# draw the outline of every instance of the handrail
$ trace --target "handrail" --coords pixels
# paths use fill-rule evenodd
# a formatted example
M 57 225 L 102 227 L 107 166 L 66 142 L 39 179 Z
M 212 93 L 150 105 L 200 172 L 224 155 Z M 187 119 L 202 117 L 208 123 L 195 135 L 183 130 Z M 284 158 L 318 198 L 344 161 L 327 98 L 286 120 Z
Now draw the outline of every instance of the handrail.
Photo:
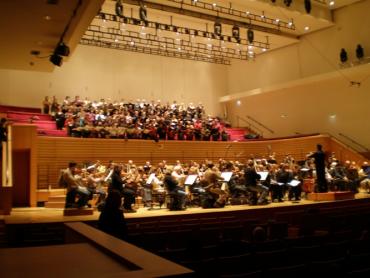
M 360 153 L 361 152 L 357 150 L 347 143 L 344 142 L 337 137 L 331 134 L 331 133 L 325 132 L 327 133 L 320 133 L 324 135 L 326 134 L 327 135 L 338 142 L 339 143 L 346 147 L 348 149 L 362 156 L 364 156 Z
M 343 137 L 348 140 L 352 143 L 360 147 L 367 152 L 370 152 L 370 150 L 368 148 L 361 144 L 356 141 L 348 136 L 342 133 L 338 133 L 338 135 Z
M 274 134 L 275 132 L 271 129 L 266 126 L 258 121 L 252 117 L 248 115 L 246 117 L 251 120 L 253 121 L 262 127 L 267 130 L 271 133 Z
M 260 129 L 255 125 L 254 125 L 245 119 L 238 115 L 237 116 L 238 123 L 240 119 L 241 120 L 245 122 L 246 124 L 247 122 L 248 128 L 252 131 L 257 131 L 259 135 L 261 135 L 263 138 L 263 131 Z M 239 122 L 238 125 L 239 127 Z

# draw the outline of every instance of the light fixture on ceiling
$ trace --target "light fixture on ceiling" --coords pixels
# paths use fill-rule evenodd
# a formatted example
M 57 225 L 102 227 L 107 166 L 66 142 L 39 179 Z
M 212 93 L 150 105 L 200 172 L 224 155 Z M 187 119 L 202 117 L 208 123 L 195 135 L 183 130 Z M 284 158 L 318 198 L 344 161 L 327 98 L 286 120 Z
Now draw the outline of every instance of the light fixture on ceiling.
M 240 28 L 236 25 L 235 24 L 232 28 L 232 35 L 237 42 L 241 41 L 240 40 Z
M 284 4 L 288 7 L 290 7 L 291 3 L 292 5 L 292 0 L 284 0 Z
M 55 50 L 54 54 L 62 56 L 69 56 L 70 52 L 70 48 L 63 42 L 62 42 L 58 44 Z
M 121 17 L 125 16 L 123 14 L 123 7 L 122 0 L 117 0 L 115 6 L 115 12 L 117 16 Z
M 356 57 L 361 60 L 364 56 L 364 51 L 363 47 L 359 44 L 358 43 L 356 50 Z
M 330 6 L 334 6 L 335 5 L 335 1 L 330 1 L 329 4 Z
M 63 62 L 63 58 L 61 56 L 54 53 L 54 54 L 51 55 L 49 59 L 51 63 L 55 65 L 60 67 L 61 66 Z
M 139 13 L 140 20 L 146 23 L 148 21 L 147 16 L 147 10 L 145 4 L 144 6 L 142 2 L 140 2 L 140 6 Z
M 222 34 L 222 26 L 220 22 L 218 21 L 217 20 L 214 24 L 214 32 L 217 36 L 221 36 Z
M 340 59 L 341 63 L 345 63 L 348 59 L 348 56 L 346 51 L 343 47 L 340 52 Z
M 252 44 L 254 40 L 254 33 L 252 29 L 248 29 L 247 34 L 247 36 L 248 42 Z
M 311 5 L 311 0 L 304 0 L 304 4 L 306 12 L 309 14 L 310 14 L 312 6 Z

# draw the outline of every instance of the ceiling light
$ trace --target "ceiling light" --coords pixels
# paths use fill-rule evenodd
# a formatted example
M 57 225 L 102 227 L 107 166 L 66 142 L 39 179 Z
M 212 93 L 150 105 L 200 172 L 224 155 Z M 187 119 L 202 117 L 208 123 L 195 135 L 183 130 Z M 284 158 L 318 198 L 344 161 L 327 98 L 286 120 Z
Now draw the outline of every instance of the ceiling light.
M 262 48 L 262 52 L 266 52 L 268 50 L 266 48 Z
M 214 32 L 217 36 L 221 36 L 222 32 L 222 26 L 220 22 L 215 22 L 214 25 Z
M 122 2 L 121 0 L 117 0 L 115 6 L 115 11 L 117 16 L 122 17 L 123 17 L 123 7 Z
M 139 14 L 141 21 L 147 22 L 147 11 L 146 6 L 145 6 L 141 4 L 139 11 Z
M 335 5 L 335 1 L 330 1 L 329 5 L 332 6 L 334 6 Z
M 306 31 L 307 31 L 311 28 L 309 26 L 305 26 L 304 29 Z
M 248 28 L 247 35 L 248 41 L 249 43 L 253 43 L 254 38 L 254 34 L 253 30 L 249 29 Z
M 48 21 L 51 20 L 51 16 L 47 15 L 43 17 L 45 18 L 44 19 Z
M 304 0 L 304 4 L 306 12 L 309 14 L 311 11 L 311 0 Z

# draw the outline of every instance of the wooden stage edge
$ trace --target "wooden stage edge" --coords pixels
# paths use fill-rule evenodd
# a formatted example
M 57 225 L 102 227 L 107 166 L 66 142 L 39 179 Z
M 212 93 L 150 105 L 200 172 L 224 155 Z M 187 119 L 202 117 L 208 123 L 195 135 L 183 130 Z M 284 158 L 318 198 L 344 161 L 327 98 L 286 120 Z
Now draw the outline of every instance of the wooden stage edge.
M 145 208 L 139 208 L 136 213 L 125 213 L 125 217 L 129 222 L 134 221 L 147 221 L 151 219 L 155 220 L 169 218 L 188 218 L 217 217 L 224 214 L 229 215 L 240 215 L 247 216 L 251 218 L 259 218 L 263 220 L 271 219 L 275 213 L 282 212 L 303 211 L 311 207 L 322 208 L 339 207 L 356 204 L 367 203 L 370 201 L 370 194 L 362 193 L 355 194 L 355 199 L 347 200 L 316 201 L 310 200 L 302 200 L 299 202 L 286 201 L 281 203 L 271 203 L 267 205 L 260 206 L 238 205 L 229 205 L 224 208 L 202 209 L 204 208 L 189 208 L 183 211 L 170 211 L 165 208 L 159 209 L 159 208 L 149 211 Z M 7 225 L 14 224 L 58 223 L 80 221 L 84 222 L 89 221 L 97 221 L 101 213 L 95 210 L 92 215 L 64 216 L 63 213 L 64 209 L 47 208 L 42 207 L 38 208 L 13 208 L 10 215 L 1 216 Z

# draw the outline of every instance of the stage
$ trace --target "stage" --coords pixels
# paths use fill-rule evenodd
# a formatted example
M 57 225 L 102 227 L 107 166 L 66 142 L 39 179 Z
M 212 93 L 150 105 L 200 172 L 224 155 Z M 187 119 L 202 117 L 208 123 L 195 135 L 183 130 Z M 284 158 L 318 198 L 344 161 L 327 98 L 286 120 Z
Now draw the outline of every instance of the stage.
M 125 213 L 125 217 L 128 222 L 132 222 L 149 221 L 150 219 L 169 218 L 190 218 L 215 217 L 226 214 L 229 215 L 250 215 L 251 218 L 260 218 L 267 219 L 277 213 L 282 212 L 304 211 L 312 207 L 323 208 L 341 206 L 357 201 L 361 203 L 370 201 L 370 194 L 362 193 L 355 194 L 355 199 L 349 200 L 317 201 L 303 199 L 299 202 L 293 201 L 286 201 L 279 203 L 270 203 L 266 205 L 258 205 L 254 206 L 244 205 L 228 205 L 223 208 L 204 209 L 199 207 L 189 208 L 183 211 L 170 211 L 166 208 L 162 208 L 156 207 L 150 211 L 146 208 L 138 208 L 136 213 Z M 101 212 L 94 210 L 93 215 L 67 216 L 63 216 L 63 209 L 38 207 L 36 208 L 13 208 L 10 215 L 0 216 L 6 225 L 19 224 L 54 223 L 81 221 L 97 221 Z

